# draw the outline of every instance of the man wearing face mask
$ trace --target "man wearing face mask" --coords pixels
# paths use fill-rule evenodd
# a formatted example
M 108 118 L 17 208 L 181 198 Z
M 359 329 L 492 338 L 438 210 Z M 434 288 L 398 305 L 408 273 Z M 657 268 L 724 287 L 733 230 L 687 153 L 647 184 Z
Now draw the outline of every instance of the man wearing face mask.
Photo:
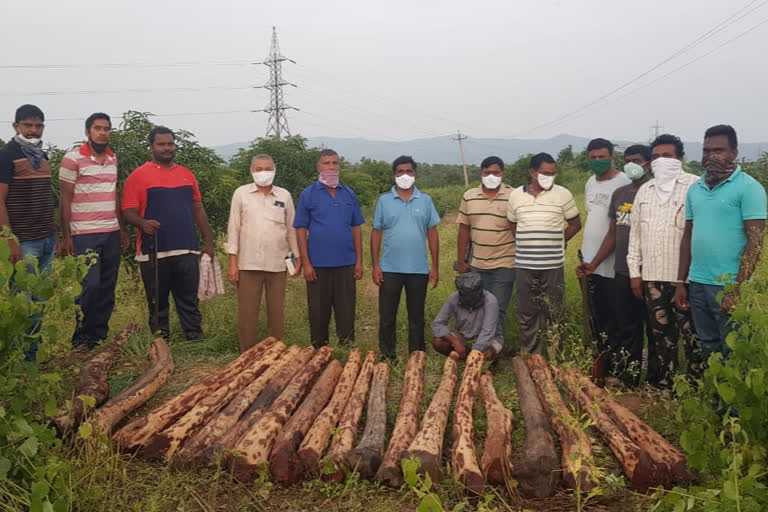
M 379 343 L 381 354 L 392 361 L 396 356 L 396 333 L 397 315 L 402 289 L 405 288 L 408 322 L 409 351 L 425 350 L 424 330 L 425 326 L 424 311 L 428 283 L 432 283 L 432 290 L 437 286 L 439 278 L 439 242 L 437 228 L 440 218 L 429 195 L 423 193 L 414 185 L 417 174 L 417 163 L 409 156 L 400 156 L 393 163 L 394 185 L 391 191 L 381 195 L 376 203 L 371 241 L 372 280 L 379 289 L 379 312 L 380 316 Z M 426 247 L 428 242 L 433 267 L 428 266 Z
M 610 222 L 608 231 L 596 255 L 592 260 L 581 265 L 583 272 L 589 276 L 609 255 L 614 254 L 615 286 L 616 333 L 612 340 L 616 345 L 607 347 L 603 359 L 609 369 L 628 386 L 632 387 L 638 383 L 642 363 L 643 337 L 644 326 L 648 324 L 645 304 L 642 298 L 634 295 L 630 283 L 627 255 L 630 235 L 630 222 L 633 212 L 633 203 L 638 190 L 651 178 L 650 169 L 651 152 L 649 147 L 641 145 L 634 145 L 627 148 L 624 154 L 625 159 L 624 174 L 631 180 L 631 184 L 618 188 L 612 195 L 609 210 Z
M 495 337 L 496 326 L 498 322 L 498 305 L 494 295 L 484 289 L 482 279 L 473 272 L 459 274 L 455 280 L 456 292 L 450 295 L 432 323 L 433 337 L 432 344 L 436 351 L 447 356 L 454 350 L 462 360 L 466 358 L 468 341 L 475 339 L 470 349 L 481 351 L 487 360 L 492 359 L 500 349 L 499 342 Z M 454 318 L 454 328 L 450 326 L 450 318 Z
M 554 183 L 556 174 L 555 160 L 548 153 L 540 153 L 531 158 L 529 169 L 531 182 L 512 191 L 509 195 L 507 217 L 512 224 L 516 240 L 517 308 L 523 348 L 530 354 L 544 354 L 547 348 L 544 343 L 548 329 L 563 319 L 564 278 L 563 270 L 565 245 L 581 228 L 579 212 L 570 191 Z
M 317 164 L 318 181 L 304 189 L 301 193 L 294 222 L 302 264 L 304 277 L 306 281 L 311 342 L 316 347 L 327 345 L 329 341 L 329 325 L 332 309 L 336 324 L 336 333 L 340 343 L 348 343 L 355 338 L 354 328 L 356 297 L 356 281 L 362 277 L 362 235 L 360 226 L 365 222 L 359 204 L 353 191 L 339 182 L 339 155 L 330 148 L 320 152 Z
M 294 224 L 295 213 L 294 204 L 289 191 L 272 184 L 276 173 L 275 163 L 269 155 L 260 154 L 253 157 L 250 170 L 254 183 L 241 186 L 234 193 L 231 204 L 225 251 L 229 254 L 228 279 L 237 288 L 238 300 L 238 333 L 240 349 L 242 353 L 259 342 L 258 326 L 262 295 L 266 295 L 267 323 L 267 335 L 282 340 L 284 336 L 284 313 L 286 282 L 286 257 L 290 250 L 296 257 L 295 273 L 291 277 L 297 277 L 301 271 L 301 263 Z
M 82 292 L 77 302 L 81 310 L 76 319 L 76 327 L 72 340 L 72 345 L 90 349 L 107 337 L 110 318 L 114 307 L 116 286 L 121 259 L 121 249 L 127 249 L 130 242 L 122 222 L 117 199 L 117 186 L 118 176 L 116 155 L 109 147 L 111 131 L 111 119 L 106 113 L 94 113 L 85 120 L 86 143 L 63 157 L 59 173 L 60 189 L 60 216 L 63 235 L 63 253 L 81 255 L 93 250 L 98 256 L 82 282 Z
M 680 242 L 683 237 L 685 197 L 689 188 L 699 177 L 683 171 L 684 146 L 680 138 L 669 134 L 662 134 L 651 143 L 653 178 L 640 188 L 634 200 L 627 257 L 627 262 L 633 294 L 645 300 L 652 331 L 649 341 L 647 383 L 661 389 L 671 389 L 674 376 L 679 366 L 678 345 L 682 337 L 688 374 L 695 377 L 699 373 L 701 358 L 700 347 L 695 339 L 689 311 L 675 307 L 673 300 L 677 282 Z
M 724 340 L 732 328 L 729 315 L 738 302 L 740 285 L 750 278 L 759 261 L 767 215 L 766 194 L 762 185 L 742 170 L 736 161 L 738 157 L 738 141 L 736 131 L 729 125 L 716 125 L 705 131 L 702 164 L 706 173 L 688 189 L 685 208 L 685 229 L 681 244 L 679 270 L 675 301 L 679 308 L 691 310 L 697 333 L 700 338 L 705 364 L 712 353 L 717 352 L 727 355 L 729 349 Z M 733 289 L 723 295 L 719 305 L 717 297 L 727 283 L 733 283 Z M 690 280 L 689 290 L 683 284 L 686 278 Z
M 595 259 L 609 230 L 612 213 L 610 209 L 610 201 L 616 189 L 632 183 L 625 173 L 621 173 L 614 167 L 613 144 L 606 139 L 596 138 L 589 142 L 587 148 L 589 169 L 593 174 L 586 183 L 585 192 L 585 203 L 587 215 L 581 250 L 585 261 L 575 269 L 578 276 L 587 275 L 593 300 L 592 317 L 595 341 L 600 351 L 604 353 L 607 364 L 606 371 L 610 372 L 614 370 L 609 364 L 620 356 L 612 352 L 618 345 L 616 338 L 617 324 L 614 303 L 616 293 L 614 252 L 612 251 L 599 262 Z
M 500 157 L 492 156 L 482 160 L 480 172 L 481 186 L 467 190 L 463 195 L 457 218 L 458 227 L 457 254 L 458 271 L 462 273 L 471 271 L 477 273 L 483 281 L 484 289 L 490 292 L 496 297 L 499 307 L 498 324 L 496 330 L 496 339 L 503 345 L 506 314 L 513 290 L 515 278 L 515 238 L 511 223 L 506 218 L 508 198 L 513 188 L 503 183 L 504 173 L 504 164 Z M 468 246 L 472 244 L 471 262 L 466 261 Z

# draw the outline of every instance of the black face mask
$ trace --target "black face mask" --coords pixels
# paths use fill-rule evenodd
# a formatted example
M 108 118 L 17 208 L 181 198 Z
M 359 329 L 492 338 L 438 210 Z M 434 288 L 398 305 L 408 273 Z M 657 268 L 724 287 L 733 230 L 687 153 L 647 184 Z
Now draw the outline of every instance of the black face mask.
M 482 280 L 478 274 L 470 272 L 458 275 L 455 281 L 456 287 L 459 294 L 459 307 L 471 311 L 481 308 L 485 302 Z
M 108 143 L 103 144 L 97 143 L 92 140 L 89 137 L 89 143 L 91 147 L 96 153 L 100 154 L 105 152 L 108 146 Z

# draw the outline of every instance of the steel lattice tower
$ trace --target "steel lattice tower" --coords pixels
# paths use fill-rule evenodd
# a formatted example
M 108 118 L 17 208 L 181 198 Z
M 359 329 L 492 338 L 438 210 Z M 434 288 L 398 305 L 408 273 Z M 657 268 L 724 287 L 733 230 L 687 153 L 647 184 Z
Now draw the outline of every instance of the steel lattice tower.
M 280 50 L 276 28 L 273 26 L 271 45 L 268 59 L 262 63 L 270 68 L 270 75 L 269 80 L 265 85 L 256 87 L 268 89 L 271 93 L 270 101 L 267 107 L 254 112 L 265 112 L 269 113 L 266 134 L 267 138 L 272 137 L 280 140 L 283 136 L 290 136 L 286 110 L 299 110 L 289 105 L 285 104 L 283 87 L 288 86 L 296 87 L 295 84 L 285 81 L 282 76 L 282 62 L 287 61 L 295 64 L 295 61 L 283 56 Z

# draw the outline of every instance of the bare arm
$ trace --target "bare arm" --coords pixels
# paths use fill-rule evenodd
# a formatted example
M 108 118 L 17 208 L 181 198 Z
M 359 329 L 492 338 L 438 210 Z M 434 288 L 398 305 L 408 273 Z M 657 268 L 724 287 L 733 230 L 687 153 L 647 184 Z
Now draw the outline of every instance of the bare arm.
M 383 274 L 379 265 L 379 258 L 382 240 L 382 231 L 374 228 L 371 232 L 370 249 L 371 253 L 372 278 L 375 285 L 380 286 L 383 281 Z
M 203 204 L 199 201 L 195 201 L 193 205 L 193 214 L 197 225 L 204 239 L 204 245 L 203 252 L 207 254 L 213 259 L 213 251 L 212 234 L 206 213 Z
M 582 227 L 581 223 L 580 216 L 577 216 L 572 219 L 565 221 L 567 222 L 567 226 L 564 232 L 565 243 L 567 242 L 580 231 Z
M 681 241 L 679 258 L 678 281 L 681 284 L 687 280 L 691 261 L 691 245 L 693 221 L 687 219 Z
M 743 224 L 747 238 L 747 242 L 741 259 L 739 271 L 736 280 L 736 288 L 745 281 L 750 279 L 758 264 L 762 248 L 764 235 L 766 224 L 766 220 L 745 220 Z
M 60 221 L 64 245 L 62 253 L 65 255 L 74 253 L 73 241 L 71 237 L 71 233 L 72 201 L 74 193 L 75 184 L 60 179 Z
M 469 272 L 469 262 L 466 261 L 466 255 L 471 236 L 471 229 L 470 225 L 461 223 L 463 224 L 459 224 L 457 244 L 457 259 L 459 272 Z
M 7 240 L 9 245 L 10 253 L 9 259 L 12 264 L 21 259 L 21 249 L 15 239 L 13 239 L 6 203 L 9 185 L 6 183 L 0 183 L 0 229 L 8 229 L 8 236 Z
M 352 226 L 353 239 L 356 255 L 356 262 L 355 266 L 354 275 L 355 279 L 360 279 L 363 274 L 363 264 L 362 231 L 360 226 Z
M 427 230 L 427 237 L 432 263 L 429 280 L 432 284 L 432 289 L 437 287 L 439 280 L 439 236 L 436 225 Z
M 302 262 L 302 266 L 304 277 L 307 282 L 313 282 L 317 280 L 317 277 L 311 261 L 309 257 L 308 246 L 308 230 L 305 228 L 296 228 L 296 232 L 298 247 Z

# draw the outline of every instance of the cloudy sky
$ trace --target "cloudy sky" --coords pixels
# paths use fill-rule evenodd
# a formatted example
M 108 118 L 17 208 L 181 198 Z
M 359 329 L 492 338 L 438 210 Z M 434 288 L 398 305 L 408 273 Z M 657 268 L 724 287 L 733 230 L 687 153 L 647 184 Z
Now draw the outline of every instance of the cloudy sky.
M 459 129 L 473 137 L 544 138 L 562 133 L 646 141 L 655 122 L 688 140 L 699 140 L 706 126 L 722 122 L 735 125 L 743 141 L 768 141 L 765 52 L 768 47 L 768 0 L 738 0 L 734 3 L 709 0 L 625 0 L 389 1 L 135 0 L 128 2 L 37 0 L 33 2 L 5 2 L 0 28 L 3 53 L 0 57 L 0 119 L 10 122 L 18 104 L 37 103 L 47 115 L 46 139 L 64 146 L 82 138 L 82 118 L 97 110 L 117 116 L 129 109 L 159 113 L 156 122 L 193 132 L 207 146 L 253 139 L 264 134 L 267 114 L 249 112 L 266 106 L 269 91 L 251 88 L 267 81 L 268 68 L 251 64 L 267 57 L 273 24 L 277 26 L 283 53 L 297 62 L 284 64 L 284 77 L 299 87 L 286 89 L 286 101 L 301 110 L 289 113 L 290 131 L 308 136 L 340 136 L 395 140 L 445 135 Z M 6 140 L 12 133 L 8 124 L 0 136 Z

